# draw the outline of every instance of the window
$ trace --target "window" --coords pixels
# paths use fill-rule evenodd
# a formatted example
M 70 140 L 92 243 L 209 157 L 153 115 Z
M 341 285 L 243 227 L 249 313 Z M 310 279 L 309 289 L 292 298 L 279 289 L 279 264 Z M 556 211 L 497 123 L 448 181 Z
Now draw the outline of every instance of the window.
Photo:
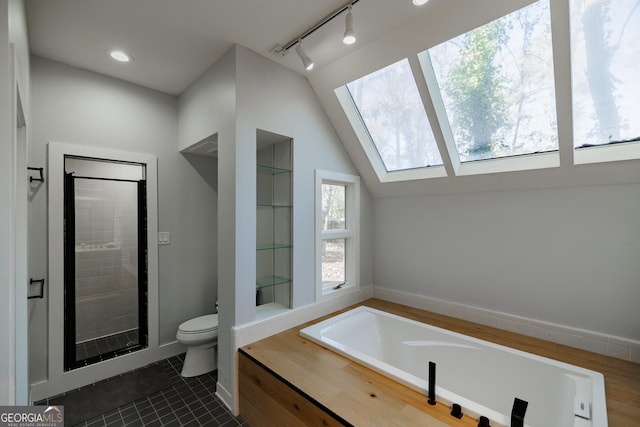
M 640 141 L 640 122 L 637 118 L 636 102 L 640 97 L 640 81 L 638 77 L 638 68 L 640 64 L 640 5 L 637 0 L 618 0 L 614 1 L 598 0 L 571 0 L 571 53 L 573 96 L 573 123 L 574 145 L 577 149 L 598 145 Z
M 419 54 L 423 68 L 432 66 L 437 85 L 432 86 L 441 97 L 460 161 L 465 162 L 552 151 L 558 150 L 549 4 L 549 0 L 537 2 L 468 32 Z M 424 73 L 427 80 L 432 73 L 428 68 Z
M 405 59 L 347 84 L 346 86 L 374 145 L 387 171 L 396 171 L 438 165 L 442 165 L 442 160 L 421 99 L 408 61 Z
M 406 58 L 335 89 L 336 95 L 380 181 L 385 182 L 558 167 L 560 163 L 555 88 L 550 0 L 539 0 L 417 54 L 417 58 Z
M 317 265 L 316 270 L 317 295 L 318 299 L 341 290 L 357 285 L 358 260 L 359 208 L 359 177 L 325 171 L 316 170 L 316 221 L 317 225 L 316 240 L 316 253 Z

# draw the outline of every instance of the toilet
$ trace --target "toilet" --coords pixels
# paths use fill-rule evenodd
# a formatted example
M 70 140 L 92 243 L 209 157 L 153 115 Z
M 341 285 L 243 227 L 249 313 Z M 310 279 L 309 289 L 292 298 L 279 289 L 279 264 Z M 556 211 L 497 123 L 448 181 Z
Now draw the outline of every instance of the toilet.
M 180 324 L 176 337 L 177 341 L 187 346 L 187 350 L 181 374 L 184 377 L 193 377 L 207 373 L 216 369 L 217 365 L 216 352 L 218 333 L 218 314 L 210 314 L 191 319 Z

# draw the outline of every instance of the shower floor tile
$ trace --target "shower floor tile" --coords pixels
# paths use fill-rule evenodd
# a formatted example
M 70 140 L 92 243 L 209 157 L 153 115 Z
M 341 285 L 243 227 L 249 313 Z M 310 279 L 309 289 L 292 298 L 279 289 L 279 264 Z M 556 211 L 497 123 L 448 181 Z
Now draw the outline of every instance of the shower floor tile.
M 106 337 L 99 338 L 92 340 L 82 342 L 76 344 L 76 360 L 80 361 L 104 354 L 123 349 L 138 344 L 138 329 L 131 329 L 133 330 L 126 331 Z
M 74 425 L 77 426 L 95 427 L 114 426 L 183 426 L 187 425 L 200 426 L 249 427 L 247 423 L 240 417 L 233 416 L 215 394 L 217 378 L 217 371 L 191 378 L 182 378 L 180 374 L 184 358 L 184 354 L 156 362 L 170 378 L 172 384 L 164 390 L 118 407 L 93 418 Z M 48 405 L 49 399 L 35 403 L 39 405 Z M 98 400 L 102 397 L 97 395 L 92 397 Z M 65 411 L 72 410 L 65 407 Z

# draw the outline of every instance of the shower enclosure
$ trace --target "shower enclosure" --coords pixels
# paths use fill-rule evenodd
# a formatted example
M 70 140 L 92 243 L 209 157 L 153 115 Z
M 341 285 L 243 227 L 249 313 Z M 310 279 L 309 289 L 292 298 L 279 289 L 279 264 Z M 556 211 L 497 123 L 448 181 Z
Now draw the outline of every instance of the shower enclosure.
M 71 156 L 65 156 L 64 221 L 64 299 L 65 303 L 64 358 L 66 371 L 98 362 L 147 347 L 148 343 L 147 312 L 147 267 L 146 192 L 145 165 Z

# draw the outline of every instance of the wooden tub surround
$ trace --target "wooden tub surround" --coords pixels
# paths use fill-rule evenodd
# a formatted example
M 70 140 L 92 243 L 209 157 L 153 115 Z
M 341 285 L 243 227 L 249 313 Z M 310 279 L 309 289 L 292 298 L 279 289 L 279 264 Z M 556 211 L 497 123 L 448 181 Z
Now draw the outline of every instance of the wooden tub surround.
M 640 426 L 640 365 L 606 356 L 446 316 L 376 299 L 371 299 L 362 303 L 293 328 L 239 349 L 239 392 L 240 414 L 252 427 L 269 426 L 338 426 L 342 425 L 365 426 L 478 426 L 478 420 L 465 415 L 462 419 L 452 418 L 450 408 L 440 403 L 434 406 L 428 405 L 426 396 L 303 338 L 297 333 L 302 328 L 358 306 L 364 305 L 467 335 L 600 372 L 604 374 L 609 426 Z

